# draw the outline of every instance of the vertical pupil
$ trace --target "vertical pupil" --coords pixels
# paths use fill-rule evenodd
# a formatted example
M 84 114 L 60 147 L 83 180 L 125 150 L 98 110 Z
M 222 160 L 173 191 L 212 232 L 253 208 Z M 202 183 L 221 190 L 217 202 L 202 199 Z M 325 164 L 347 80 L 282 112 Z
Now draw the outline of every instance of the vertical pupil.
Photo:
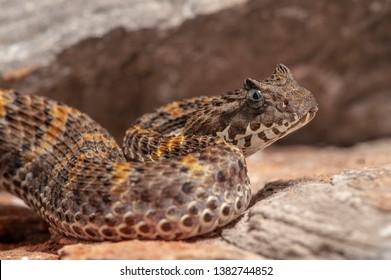
M 259 98 L 259 96 L 257 92 L 255 91 L 253 94 L 253 99 L 258 100 Z

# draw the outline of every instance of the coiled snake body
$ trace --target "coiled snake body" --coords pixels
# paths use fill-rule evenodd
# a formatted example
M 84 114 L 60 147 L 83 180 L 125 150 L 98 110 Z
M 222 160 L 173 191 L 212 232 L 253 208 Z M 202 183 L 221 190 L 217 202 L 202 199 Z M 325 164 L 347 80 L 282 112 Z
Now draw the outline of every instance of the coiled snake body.
M 250 155 L 309 122 L 315 115 L 317 105 L 311 93 L 297 84 L 287 67 L 279 64 L 270 78 L 260 81 L 246 79 L 243 88 L 219 97 L 200 97 L 172 103 L 140 118 L 126 133 L 122 151 L 109 133 L 88 116 L 75 109 L 44 97 L 23 95 L 13 91 L 0 90 L 0 186 L 21 198 L 41 216 L 55 230 L 67 236 L 87 240 L 115 240 L 139 238 L 150 239 L 182 239 L 209 232 L 228 223 L 240 215 L 248 207 L 251 191 L 244 157 Z

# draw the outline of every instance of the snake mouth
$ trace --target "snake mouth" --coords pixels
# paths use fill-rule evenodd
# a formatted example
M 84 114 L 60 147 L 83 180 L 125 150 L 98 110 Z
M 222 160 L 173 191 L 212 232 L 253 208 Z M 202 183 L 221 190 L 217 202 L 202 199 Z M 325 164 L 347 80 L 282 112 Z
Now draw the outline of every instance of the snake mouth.
M 317 110 L 316 108 L 316 110 L 312 110 L 310 111 L 302 117 L 300 118 L 299 123 L 303 125 L 307 124 L 308 123 L 315 117 Z
M 299 120 L 293 123 L 287 133 L 291 133 L 291 132 L 295 131 L 304 126 L 308 123 L 315 117 L 316 113 L 318 110 L 319 109 L 315 108 L 309 111 L 300 118 L 299 119 Z
M 290 123 L 290 125 L 286 130 L 286 126 L 283 132 L 278 128 L 274 127 L 259 132 L 256 137 L 252 138 L 255 142 L 255 144 L 252 142 L 249 147 L 244 146 L 243 148 L 245 156 L 249 156 L 259 150 L 261 150 L 270 145 L 276 141 L 297 130 L 304 126 L 314 118 L 318 108 L 316 108 L 309 111 L 300 118 L 296 115 L 294 121 Z M 261 141 L 257 141 L 258 137 Z

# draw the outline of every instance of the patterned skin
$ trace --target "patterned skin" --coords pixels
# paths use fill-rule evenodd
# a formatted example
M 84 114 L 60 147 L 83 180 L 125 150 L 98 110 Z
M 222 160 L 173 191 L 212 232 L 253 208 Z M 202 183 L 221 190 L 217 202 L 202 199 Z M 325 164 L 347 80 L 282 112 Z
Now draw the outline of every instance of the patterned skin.
M 108 132 L 88 116 L 75 109 L 44 97 L 23 95 L 13 91 L 0 91 L 0 186 L 21 198 L 58 232 L 69 237 L 94 241 L 132 239 L 183 239 L 207 233 L 225 225 L 243 213 L 250 201 L 251 189 L 244 158 L 260 150 L 312 120 L 317 110 L 317 104 L 311 93 L 297 84 L 287 67 L 279 64 L 270 78 L 260 81 L 246 79 L 243 88 L 222 96 L 195 98 L 169 104 L 141 117 L 126 133 L 122 152 Z

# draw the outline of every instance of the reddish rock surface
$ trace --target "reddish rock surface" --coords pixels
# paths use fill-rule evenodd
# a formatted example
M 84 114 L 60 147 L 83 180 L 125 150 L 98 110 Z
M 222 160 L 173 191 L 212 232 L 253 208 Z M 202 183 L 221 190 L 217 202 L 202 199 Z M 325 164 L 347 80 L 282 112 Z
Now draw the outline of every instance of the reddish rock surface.
M 159 241 L 144 241 L 134 240 L 115 243 L 111 243 L 107 242 L 91 244 L 79 244 L 66 246 L 59 251 L 59 255 L 61 259 L 93 259 L 97 260 L 102 259 L 139 259 L 143 260 L 154 259 L 177 259 L 181 260 L 186 259 L 259 259 L 260 256 L 237 248 L 228 244 L 210 244 L 206 241 L 188 242 L 181 242 L 175 241 L 171 242 Z

